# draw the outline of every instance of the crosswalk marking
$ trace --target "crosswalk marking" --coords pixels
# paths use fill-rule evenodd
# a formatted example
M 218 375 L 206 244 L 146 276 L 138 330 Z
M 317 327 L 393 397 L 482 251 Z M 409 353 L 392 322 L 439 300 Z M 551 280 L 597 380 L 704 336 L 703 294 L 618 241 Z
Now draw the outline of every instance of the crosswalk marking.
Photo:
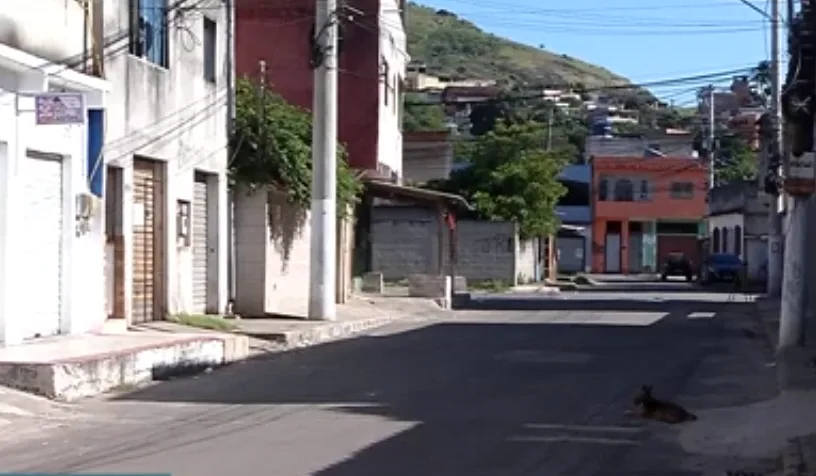
M 711 319 L 715 317 L 716 313 L 714 312 L 693 312 L 695 313 L 691 313 L 686 317 L 689 319 Z

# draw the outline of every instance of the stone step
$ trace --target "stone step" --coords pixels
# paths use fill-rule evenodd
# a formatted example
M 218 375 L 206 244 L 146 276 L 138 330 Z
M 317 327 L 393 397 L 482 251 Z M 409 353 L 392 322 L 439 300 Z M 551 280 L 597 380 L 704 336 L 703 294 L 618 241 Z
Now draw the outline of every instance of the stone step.
M 72 401 L 110 391 L 118 388 L 137 385 L 219 366 L 247 358 L 249 351 L 248 337 L 240 335 L 212 333 L 204 334 L 182 334 L 143 331 L 121 334 L 104 334 L 56 337 L 0 349 L 0 385 L 62 401 Z

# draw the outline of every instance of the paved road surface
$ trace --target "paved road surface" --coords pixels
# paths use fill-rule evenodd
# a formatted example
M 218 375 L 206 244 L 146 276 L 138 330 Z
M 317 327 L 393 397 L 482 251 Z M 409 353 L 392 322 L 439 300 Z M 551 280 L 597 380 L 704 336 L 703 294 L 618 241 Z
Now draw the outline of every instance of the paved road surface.
M 721 455 L 690 455 L 679 446 L 677 428 L 627 419 L 623 414 L 640 384 L 651 383 L 659 395 L 678 400 L 695 411 L 744 404 L 772 397 L 773 377 L 761 340 L 748 337 L 741 328 L 752 324 L 741 302 L 726 303 L 724 295 L 681 293 L 660 296 L 613 293 L 585 299 L 576 297 L 560 300 L 520 296 L 495 300 L 489 311 L 466 311 L 448 320 L 399 322 L 357 339 L 238 365 L 195 378 L 166 382 L 111 401 L 89 401 L 78 406 L 88 419 L 50 432 L 48 438 L 0 447 L 0 469 L 5 471 L 124 472 L 168 472 L 178 476 L 266 475 L 275 476 L 429 476 L 614 475 L 641 476 L 721 474 L 723 470 L 753 467 L 764 462 Z

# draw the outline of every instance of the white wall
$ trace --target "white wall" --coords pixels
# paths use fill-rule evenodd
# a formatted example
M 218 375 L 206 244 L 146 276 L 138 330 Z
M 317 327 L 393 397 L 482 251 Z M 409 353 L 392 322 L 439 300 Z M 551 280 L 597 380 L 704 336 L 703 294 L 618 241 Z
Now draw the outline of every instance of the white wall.
M 397 86 L 405 77 L 408 60 L 406 37 L 399 11 L 399 6 L 397 0 L 380 0 L 379 24 L 380 30 L 380 56 L 385 59 L 388 66 L 389 77 L 386 83 L 391 86 L 387 89 L 385 78 L 380 78 L 380 101 L 378 147 L 378 162 L 387 166 L 402 177 L 402 138 L 400 118 L 400 111 L 403 106 Z M 386 104 L 385 97 L 386 93 L 390 95 Z
M 139 155 L 166 163 L 166 259 L 167 313 L 188 313 L 192 306 L 192 248 L 176 245 L 176 201 L 180 199 L 192 201 L 195 170 L 217 174 L 218 204 L 217 233 L 209 239 L 216 244 L 218 288 L 217 309 L 223 312 L 227 298 L 227 265 L 226 176 L 227 150 L 225 90 L 225 60 L 226 38 L 223 2 L 212 0 L 197 5 L 197 10 L 178 14 L 170 24 L 169 45 L 169 67 L 165 69 L 148 61 L 128 54 L 126 39 L 110 44 L 106 58 L 106 73 L 113 85 L 107 122 L 105 162 L 123 168 L 123 192 L 124 208 L 122 214 L 125 248 L 125 314 L 130 318 L 132 297 L 133 155 Z M 203 78 L 203 15 L 217 22 L 217 80 L 214 85 Z M 128 0 L 104 0 L 104 25 L 106 38 L 115 37 L 128 32 Z
M 236 312 L 241 316 L 261 317 L 267 314 L 279 314 L 291 316 L 306 316 L 308 311 L 310 252 L 310 224 L 307 210 L 299 211 L 288 202 L 283 194 L 261 190 L 251 194 L 242 188 L 236 194 L 235 206 L 236 248 Z
M 536 269 L 538 254 L 538 240 L 528 239 L 527 240 L 517 239 L 516 246 L 517 246 L 515 259 L 516 273 L 516 279 L 518 284 L 524 284 L 535 281 L 536 277 L 535 273 Z
M 0 12 L 0 43 L 26 51 L 42 58 L 55 61 L 65 59 L 75 55 L 81 55 L 83 47 L 83 9 L 76 0 L 40 0 L 33 2 L 26 0 L 4 0 Z
M 713 247 L 713 232 L 715 228 L 720 228 L 720 251 L 723 251 L 723 236 L 722 229 L 728 227 L 727 246 L 727 251 L 732 254 L 735 249 L 735 226 L 739 226 L 743 231 L 741 235 L 744 239 L 744 233 L 745 227 L 744 218 L 742 213 L 731 213 L 729 214 L 718 215 L 707 218 L 707 229 L 710 231 L 712 238 L 709 242 L 711 247 Z M 745 248 L 744 243 L 740 250 L 740 256 L 743 257 L 745 253 Z
M 27 257 L 15 252 L 27 238 L 27 227 L 21 209 L 12 205 L 25 201 L 19 185 L 20 163 L 26 159 L 26 148 L 63 156 L 63 213 L 64 219 L 61 263 L 54 263 L 54 269 L 61 265 L 62 308 L 59 329 L 62 334 L 83 333 L 101 328 L 105 318 L 104 303 L 102 214 L 99 206 L 93 215 L 86 231 L 80 231 L 74 218 L 76 214 L 76 195 L 86 191 L 86 156 L 87 130 L 85 125 L 57 126 L 39 126 L 35 124 L 33 92 L 48 90 L 48 78 L 34 70 L 24 68 L 20 71 L 3 70 L 0 66 L 0 344 L 6 345 L 19 343 L 23 337 L 27 306 L 33 301 L 41 298 L 37 289 L 29 289 L 19 284 L 15 277 L 23 272 L 30 272 Z M 32 64 L 46 64 L 43 58 L 30 58 Z M 16 95 L 15 90 L 25 91 L 27 95 Z M 92 82 L 104 83 L 92 77 Z M 88 104 L 96 108 L 102 104 Z

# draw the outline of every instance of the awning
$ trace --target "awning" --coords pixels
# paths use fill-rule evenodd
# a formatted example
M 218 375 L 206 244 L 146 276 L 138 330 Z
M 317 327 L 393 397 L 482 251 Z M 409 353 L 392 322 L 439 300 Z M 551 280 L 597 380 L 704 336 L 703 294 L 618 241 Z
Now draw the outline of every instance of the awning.
M 105 106 L 105 94 L 111 90 L 111 83 L 104 79 L 82 73 L 31 54 L 4 44 L 0 44 L 0 68 L 16 72 L 27 79 L 23 82 L 18 92 L 34 94 L 48 92 L 51 87 L 62 88 L 85 93 L 87 106 L 93 108 L 100 108 Z
M 448 206 L 472 210 L 471 206 L 462 196 L 428 189 L 401 185 L 394 183 L 378 180 L 365 180 L 363 183 L 366 191 L 383 198 L 396 199 L 401 198 L 408 199 L 413 201 L 438 204 L 442 203 Z

